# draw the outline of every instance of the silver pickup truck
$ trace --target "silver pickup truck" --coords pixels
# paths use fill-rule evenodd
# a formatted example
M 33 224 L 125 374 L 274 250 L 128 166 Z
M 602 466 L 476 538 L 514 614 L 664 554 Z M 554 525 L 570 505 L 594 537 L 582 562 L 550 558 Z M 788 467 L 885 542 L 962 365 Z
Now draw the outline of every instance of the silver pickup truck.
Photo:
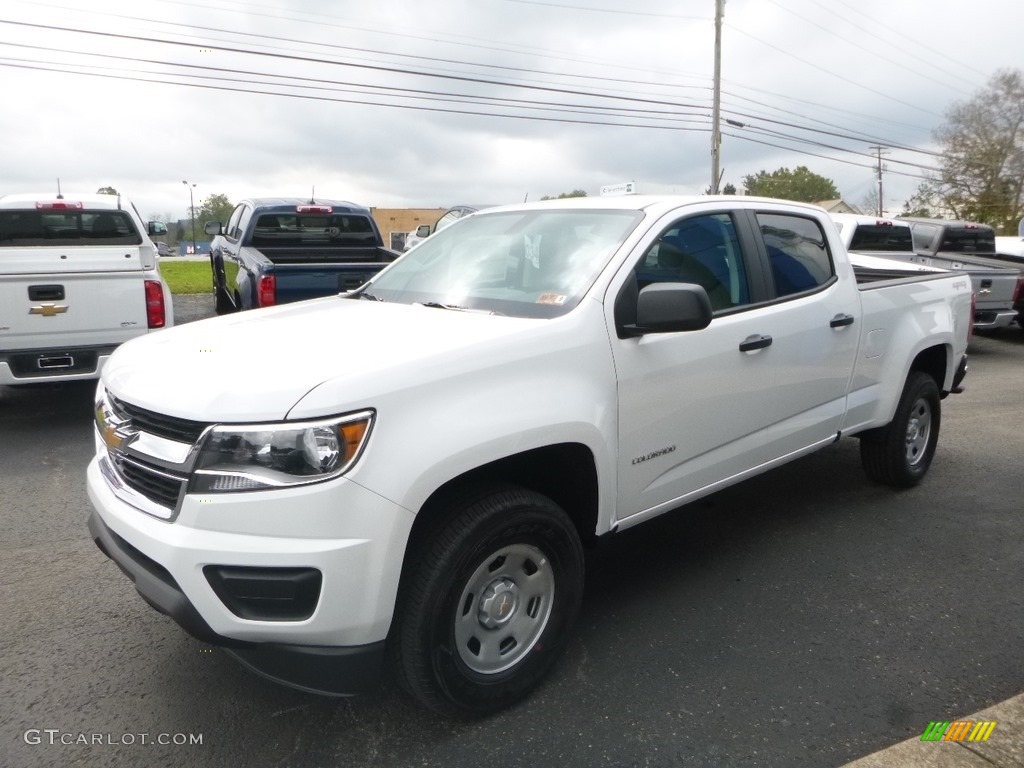
M 844 244 L 851 253 L 866 253 L 925 266 L 966 273 L 970 276 L 975 296 L 974 328 L 978 330 L 993 330 L 1009 326 L 1016 319 L 1018 311 L 1014 306 L 1022 291 L 1021 271 L 1013 264 L 995 259 L 994 231 L 988 226 L 963 222 L 917 218 L 884 219 L 872 216 L 836 214 L 831 216 L 838 227 Z

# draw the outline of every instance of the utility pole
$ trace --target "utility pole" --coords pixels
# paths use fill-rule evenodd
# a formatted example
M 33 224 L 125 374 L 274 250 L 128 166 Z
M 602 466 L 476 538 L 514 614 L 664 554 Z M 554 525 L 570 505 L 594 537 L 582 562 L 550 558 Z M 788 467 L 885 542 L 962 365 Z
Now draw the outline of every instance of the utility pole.
M 883 215 L 884 207 L 882 167 L 882 158 L 883 150 L 889 149 L 886 146 L 870 146 L 870 149 L 875 150 L 877 154 L 877 190 L 878 194 L 877 211 L 877 215 L 880 219 Z
M 721 67 L 721 31 L 725 0 L 715 0 L 715 42 L 714 65 L 713 102 L 711 152 L 712 161 L 710 193 L 719 194 L 720 170 L 720 146 L 721 142 L 720 123 Z

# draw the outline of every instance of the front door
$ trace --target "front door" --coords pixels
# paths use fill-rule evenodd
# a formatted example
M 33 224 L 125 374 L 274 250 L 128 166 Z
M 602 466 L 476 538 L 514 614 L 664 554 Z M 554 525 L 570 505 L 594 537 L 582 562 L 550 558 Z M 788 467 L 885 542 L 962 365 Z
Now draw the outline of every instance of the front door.
M 765 291 L 752 230 L 733 212 L 711 212 L 667 219 L 655 238 L 640 247 L 631 273 L 620 274 L 612 287 L 614 297 L 635 275 L 638 289 L 655 282 L 678 282 L 702 284 L 711 299 L 714 315 L 709 327 L 699 331 L 651 334 L 636 338 L 611 338 L 619 386 L 619 449 L 617 518 L 621 528 L 667 510 L 707 488 L 763 464 L 769 416 L 761 394 L 772 386 L 775 375 L 771 347 L 759 346 L 774 309 L 761 303 Z

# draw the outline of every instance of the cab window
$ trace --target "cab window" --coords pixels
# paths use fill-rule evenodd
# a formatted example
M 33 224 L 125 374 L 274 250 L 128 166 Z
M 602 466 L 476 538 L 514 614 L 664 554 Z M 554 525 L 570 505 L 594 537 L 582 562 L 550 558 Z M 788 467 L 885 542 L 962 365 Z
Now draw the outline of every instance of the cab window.
M 766 248 L 776 295 L 780 297 L 803 293 L 825 285 L 833 278 L 834 270 L 825 235 L 819 223 L 814 219 L 787 214 L 757 213 L 757 220 Z
M 748 281 L 732 216 L 723 213 L 688 217 L 670 225 L 648 249 L 635 269 L 638 290 L 654 283 L 667 282 L 687 283 L 701 285 L 708 294 L 714 312 L 726 311 L 749 303 Z

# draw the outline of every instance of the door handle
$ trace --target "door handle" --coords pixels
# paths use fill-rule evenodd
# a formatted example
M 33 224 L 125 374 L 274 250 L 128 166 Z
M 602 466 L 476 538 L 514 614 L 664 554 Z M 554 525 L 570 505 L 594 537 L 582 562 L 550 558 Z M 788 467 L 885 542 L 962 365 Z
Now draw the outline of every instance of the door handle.
M 753 335 L 746 338 L 739 346 L 740 352 L 747 352 L 765 348 L 771 345 L 773 341 L 772 336 L 760 335 Z
M 855 322 L 855 318 L 853 316 L 845 314 L 838 314 L 832 318 L 830 322 L 830 328 L 837 328 L 851 325 Z

